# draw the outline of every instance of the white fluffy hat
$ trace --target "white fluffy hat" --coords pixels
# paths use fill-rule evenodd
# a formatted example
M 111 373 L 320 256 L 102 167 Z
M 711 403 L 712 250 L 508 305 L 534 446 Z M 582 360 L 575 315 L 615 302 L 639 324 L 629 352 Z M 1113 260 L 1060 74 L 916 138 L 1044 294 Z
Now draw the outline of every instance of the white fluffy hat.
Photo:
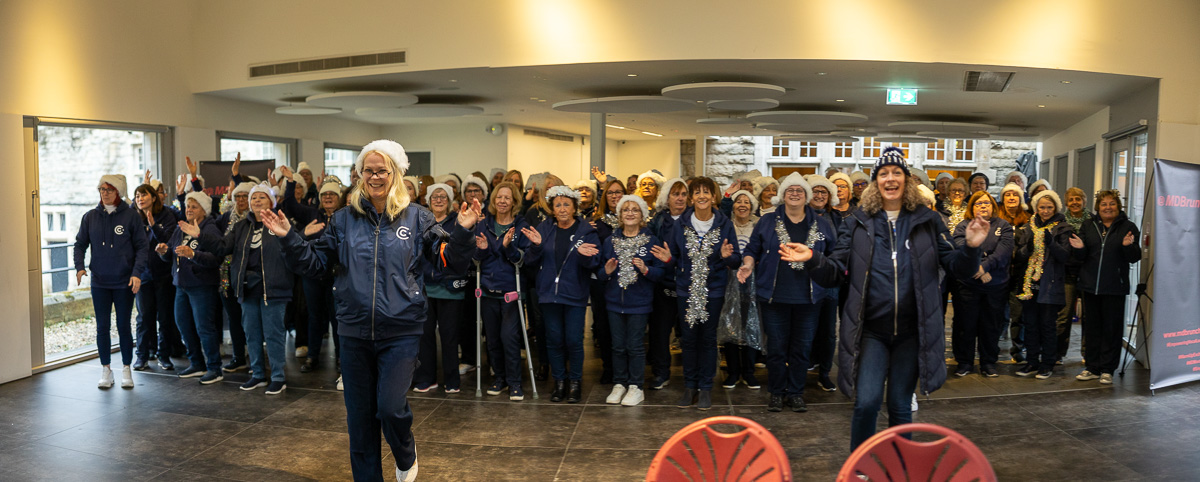
M 827 178 L 832 183 L 840 179 L 847 183 L 847 188 L 852 188 L 853 182 L 850 176 L 842 172 L 837 172 Z
M 653 179 L 656 184 L 661 187 L 666 178 L 657 169 L 652 169 L 645 172 L 638 176 L 637 183 L 640 184 L 643 179 L 648 178 Z M 637 188 L 636 186 L 630 189 L 631 191 Z
M 488 196 L 489 190 L 489 184 L 488 182 L 473 175 L 467 175 L 469 176 L 465 179 L 460 187 L 465 196 L 466 185 L 470 184 L 474 184 L 478 186 L 482 189 L 485 200 Z
M 924 199 L 932 205 L 936 205 L 936 196 L 932 190 L 927 185 L 923 184 L 918 184 L 918 190 Z
M 1044 186 L 1048 190 L 1053 189 L 1049 182 L 1045 179 L 1039 179 L 1033 183 L 1028 187 L 1027 192 L 1033 192 L 1037 186 Z
M 151 179 L 148 184 L 156 191 L 161 188 L 162 184 L 161 180 L 157 179 Z
M 1064 206 L 1058 194 L 1049 188 L 1034 196 L 1032 200 L 1032 204 L 1035 210 L 1039 201 L 1044 198 L 1049 198 L 1055 205 L 1055 211 L 1057 212 L 1062 210 Z
M 657 201 L 655 202 L 656 209 L 666 209 L 669 196 L 669 194 L 674 185 L 678 183 L 684 183 L 686 186 L 684 179 L 677 177 L 665 181 L 660 187 Z
M 298 173 L 307 170 L 311 173 L 312 171 L 308 163 L 303 161 L 301 161 L 298 165 L 296 171 Z
M 1006 191 L 1014 191 L 1018 194 L 1021 201 L 1020 208 L 1027 211 L 1029 210 L 1029 206 L 1025 203 L 1025 191 L 1018 185 L 1014 183 L 1009 183 L 1005 185 L 997 199 L 999 204 L 1003 207 L 1003 196 Z
M 344 187 L 340 182 L 334 181 L 328 181 L 323 183 L 319 190 L 318 195 L 323 194 L 327 192 L 331 192 L 340 195 L 343 193 Z
M 580 200 L 580 193 L 569 187 L 559 185 L 561 186 L 555 186 L 549 189 L 545 197 L 548 202 L 552 203 L 555 197 L 565 196 L 573 199 L 578 203 Z
M 127 199 L 127 185 L 125 176 L 121 174 L 109 174 L 101 176 L 97 188 L 103 187 L 104 184 L 111 184 L 117 191 L 118 199 Z
M 489 173 L 489 177 L 493 178 L 498 174 L 506 174 L 508 171 L 502 168 L 492 168 Z
M 446 182 L 452 180 L 461 186 L 463 184 L 460 177 L 455 174 L 450 173 L 439 176 L 435 178 L 435 183 L 449 184 Z
M 241 182 L 231 191 L 230 196 L 234 196 L 240 193 L 244 193 L 249 195 L 256 184 L 252 182 Z
M 431 197 L 436 190 L 443 190 L 449 198 L 449 205 L 453 210 L 455 198 L 455 191 L 449 185 L 442 183 L 435 183 L 428 187 L 425 198 L 426 202 L 426 206 L 429 206 L 431 202 Z
M 922 169 L 914 168 L 910 168 L 910 174 L 920 179 L 923 185 L 928 186 L 932 186 L 927 172 Z
M 851 179 L 851 188 L 855 182 L 859 180 L 870 181 L 870 176 L 860 170 L 856 170 L 849 174 L 849 178 Z
M 1027 176 L 1023 173 L 1019 171 L 1013 170 L 1006 174 L 1005 179 L 1006 185 L 1009 179 L 1014 175 L 1018 176 L 1021 180 L 1021 185 L 1029 187 L 1028 182 Z
M 410 163 L 403 147 L 398 143 L 394 141 L 385 139 L 381 139 L 370 142 L 363 147 L 356 159 L 354 167 L 356 172 L 361 176 L 365 157 L 371 152 L 379 152 L 393 160 L 401 172 L 401 176 L 408 170 Z
M 413 185 L 414 189 L 419 189 L 420 183 L 419 179 L 415 176 L 406 176 L 402 178 L 402 180 L 407 181 L 408 181 Z
M 807 180 L 811 187 L 824 186 L 829 193 L 830 199 L 828 202 L 828 206 L 835 206 L 841 203 L 837 195 L 837 190 L 835 185 L 828 179 L 818 174 L 811 174 L 805 178 Z
M 939 181 L 944 178 L 946 178 L 952 180 L 956 177 L 951 174 L 946 172 L 942 172 L 937 175 L 935 179 L 935 183 Z
M 768 176 L 761 176 L 756 178 L 752 181 L 754 185 L 754 194 L 757 199 L 766 187 L 774 184 L 777 188 L 779 183 L 778 180 Z
M 271 201 L 272 210 L 276 207 L 277 202 L 275 190 L 271 187 L 265 182 L 263 182 L 254 186 L 250 191 L 250 196 L 252 197 L 254 193 L 258 193 L 261 192 L 267 194 Z
M 185 208 L 186 206 L 186 201 L 191 200 L 196 202 L 204 211 L 206 217 L 211 214 L 212 204 L 212 198 L 202 192 L 191 192 L 186 195 L 185 200 Z
M 573 189 L 578 190 L 584 188 L 591 189 L 595 193 L 599 193 L 598 185 L 597 181 L 593 179 L 584 179 L 576 182 L 572 187 Z
M 731 201 L 736 202 L 738 197 L 742 195 L 746 195 L 749 199 L 752 205 L 751 210 L 752 213 L 758 210 L 759 204 L 757 197 L 752 193 L 748 191 L 744 190 L 738 190 L 731 195 L 730 198 Z
M 643 222 L 649 221 L 649 210 L 647 205 L 641 197 L 627 194 L 620 198 L 616 205 L 618 214 L 619 215 L 621 207 L 625 202 L 633 202 L 638 205 L 641 210 Z
M 739 174 L 736 178 L 736 180 L 741 181 L 748 181 L 755 182 L 757 178 L 763 177 L 761 171 L 755 169 Z
M 804 189 L 806 196 L 806 203 L 811 200 L 812 196 L 811 187 L 801 174 L 797 172 L 792 172 L 782 180 L 778 189 L 776 196 L 772 198 L 771 203 L 776 206 L 782 203 L 784 192 L 790 187 L 795 186 L 799 186 Z

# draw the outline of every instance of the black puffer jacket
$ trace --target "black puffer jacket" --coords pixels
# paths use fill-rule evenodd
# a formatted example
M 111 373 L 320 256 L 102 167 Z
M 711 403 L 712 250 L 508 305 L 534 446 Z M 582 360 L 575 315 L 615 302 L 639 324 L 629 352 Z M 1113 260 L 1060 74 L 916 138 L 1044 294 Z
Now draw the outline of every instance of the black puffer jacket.
M 1035 226 L 1041 228 L 1053 223 L 1058 223 L 1043 234 L 1045 254 L 1042 265 L 1042 271 L 1034 300 L 1038 303 L 1053 305 L 1065 304 L 1065 287 L 1066 265 L 1071 255 L 1069 241 L 1074 230 L 1061 213 L 1057 213 L 1044 223 L 1036 214 L 1031 221 L 1020 228 L 1025 233 L 1020 236 L 1024 243 L 1016 247 L 1015 258 L 1022 260 L 1027 268 L 1034 251 L 1034 235 L 1032 230 Z M 1023 291 L 1025 272 L 1015 273 L 1018 277 L 1015 285 L 1018 291 Z
M 958 278 L 970 278 L 978 268 L 980 261 L 980 249 L 967 247 L 956 249 L 940 214 L 922 206 L 913 211 L 902 210 L 899 216 L 909 218 L 902 224 L 909 228 L 897 233 L 898 244 L 902 238 L 910 257 L 908 279 L 897 279 L 901 283 L 911 283 L 914 299 L 901 301 L 915 304 L 919 348 L 918 365 L 921 392 L 927 394 L 941 387 L 946 378 L 944 321 L 939 280 L 939 266 Z M 834 287 L 849 282 L 849 292 L 842 311 L 839 338 L 839 386 L 848 397 L 854 398 L 868 292 L 877 288 L 867 286 L 872 270 L 876 218 L 883 217 L 886 224 L 886 213 L 880 212 L 871 217 L 858 207 L 845 219 L 832 255 L 827 257 L 816 251 L 806 265 L 814 281 L 826 287 Z
M 1130 294 L 1129 272 L 1131 264 L 1141 260 L 1141 251 L 1139 246 L 1140 234 L 1136 225 L 1128 219 L 1125 213 L 1121 212 L 1108 229 L 1105 228 L 1098 215 L 1094 215 L 1082 225 L 1080 236 L 1084 243 L 1084 249 L 1075 251 L 1084 258 L 1080 271 L 1077 288 L 1089 294 L 1108 295 L 1126 295 Z M 1129 246 L 1123 246 L 1123 239 L 1129 231 L 1133 233 L 1135 242 Z

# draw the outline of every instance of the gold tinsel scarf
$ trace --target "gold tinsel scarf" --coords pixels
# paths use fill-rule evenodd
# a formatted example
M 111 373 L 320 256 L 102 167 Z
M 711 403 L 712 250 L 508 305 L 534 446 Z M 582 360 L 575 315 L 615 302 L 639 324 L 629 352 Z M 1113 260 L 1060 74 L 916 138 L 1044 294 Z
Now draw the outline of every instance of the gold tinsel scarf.
M 1033 253 L 1030 258 L 1028 266 L 1026 270 L 1022 287 L 1023 291 L 1017 297 L 1022 300 L 1028 300 L 1033 297 L 1032 288 L 1032 283 L 1039 281 L 1043 273 L 1043 266 L 1045 259 L 1045 233 L 1059 223 L 1057 222 L 1051 223 L 1043 227 L 1036 227 L 1036 224 L 1031 222 L 1030 225 L 1033 236 Z

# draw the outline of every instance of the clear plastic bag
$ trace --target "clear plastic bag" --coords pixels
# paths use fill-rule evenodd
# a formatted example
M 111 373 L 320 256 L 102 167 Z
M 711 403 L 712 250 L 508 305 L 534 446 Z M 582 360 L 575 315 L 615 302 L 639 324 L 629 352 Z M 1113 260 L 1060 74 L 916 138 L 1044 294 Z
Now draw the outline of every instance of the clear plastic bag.
M 745 284 L 739 283 L 734 274 L 730 279 L 730 283 L 727 287 L 723 306 L 721 312 L 717 335 L 718 344 L 732 343 L 749 347 L 756 350 L 765 351 L 760 316 L 756 298 L 755 277 L 750 275 Z

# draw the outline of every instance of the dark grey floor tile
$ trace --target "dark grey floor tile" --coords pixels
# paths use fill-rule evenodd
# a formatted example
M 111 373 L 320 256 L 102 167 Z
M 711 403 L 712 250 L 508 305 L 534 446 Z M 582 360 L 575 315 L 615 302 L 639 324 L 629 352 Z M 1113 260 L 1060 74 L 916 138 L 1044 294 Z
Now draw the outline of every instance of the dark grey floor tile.
M 958 431 L 969 439 L 996 436 L 1046 432 L 1059 430 L 1055 426 L 1030 413 L 1009 399 L 1013 397 L 988 397 L 980 398 L 920 401 L 920 409 L 914 416 L 914 421 L 939 425 Z
M 122 409 L 120 405 L 98 403 L 60 397 L 31 390 L 7 389 L 0 393 L 0 427 L 4 428 L 4 434 L 24 440 L 35 440 L 90 421 Z M 79 390 L 99 390 L 93 385 Z
M 657 451 L 653 450 L 616 450 L 594 449 L 576 449 L 572 448 L 567 451 L 564 461 L 558 475 L 557 480 L 572 481 L 577 480 L 600 481 L 629 481 L 645 479 L 649 466 Z
M 971 439 L 989 460 L 999 480 L 1079 480 L 1084 481 L 1129 479 L 1139 477 L 1139 474 L 1109 458 L 1104 457 L 1087 445 L 1064 433 L 1056 431 L 1047 433 L 1016 435 Z
M 840 469 L 849 454 L 848 441 L 847 435 L 847 444 L 839 447 L 826 450 L 807 448 L 789 448 L 785 450 L 790 462 L 792 473 L 792 480 L 799 481 L 818 481 L 825 482 L 835 480 Z
M 197 474 L 175 470 L 168 470 L 150 480 L 157 482 L 193 482 L 216 481 L 226 481 L 237 480 L 213 476 L 209 474 Z
M 1195 428 L 1200 422 L 1200 416 L 1180 419 L 1164 419 L 1152 422 L 1126 424 L 1067 431 L 1069 435 L 1081 441 L 1100 453 L 1099 458 L 1115 461 L 1134 470 L 1140 475 L 1167 479 L 1184 480 L 1180 474 L 1200 474 L 1200 431 Z
M 439 405 L 414 432 L 417 440 L 453 443 L 514 447 L 566 447 L 584 410 L 583 406 L 562 404 L 547 406 L 528 405 L 497 402 L 452 401 L 448 400 Z
M 290 404 L 263 419 L 261 423 L 271 425 L 313 430 L 320 430 L 341 433 L 347 432 L 346 412 L 344 398 L 341 392 L 312 391 Z
M 42 444 L 31 443 L 0 452 L 0 478 L 7 480 L 86 480 L 90 481 L 113 480 L 148 480 L 164 472 L 163 468 L 119 460 L 113 457 L 94 455 Z M 118 446 L 111 450 L 119 450 Z
M 1154 402 L 1153 397 L 1136 395 L 1110 388 L 1100 389 L 1024 395 L 1011 397 L 1012 401 L 1031 413 L 1063 430 L 1067 430 L 1111 425 L 1122 423 L 1146 422 L 1160 420 L 1174 416 L 1179 409 L 1170 404 Z
M 311 430 L 303 430 L 257 424 L 219 444 L 202 452 L 175 468 L 181 471 L 242 480 L 262 481 L 293 480 L 347 480 L 351 478 L 348 435 Z
M 14 437 L 9 436 L 5 435 L 0 435 L 0 451 L 3 451 L 13 449 L 33 442 L 31 442 Z
M 202 417 L 251 423 L 260 421 L 310 393 L 306 390 L 289 388 L 279 395 L 266 395 L 264 387 L 249 391 L 241 391 L 235 382 L 201 385 L 188 379 L 183 379 L 174 388 L 153 399 L 140 401 L 137 408 L 141 409 L 198 416 Z
M 947 380 L 942 387 L 930 394 L 929 399 L 940 399 L 970 397 L 996 396 L 1000 393 L 984 380 L 990 380 L 979 374 L 978 371 L 964 377 L 956 377 L 952 373 L 947 375 Z M 920 399 L 923 401 L 927 398 L 921 395 Z
M 418 463 L 419 469 L 418 479 L 457 481 L 491 481 L 514 480 L 545 481 L 555 480 L 555 476 L 563 459 L 564 448 L 504 447 L 426 442 L 417 444 Z M 393 479 L 385 468 L 385 480 Z
M 121 460 L 166 468 L 174 467 L 194 456 L 201 451 L 216 445 L 247 428 L 250 424 L 168 413 L 159 413 L 133 409 L 119 411 L 39 440 L 40 443 Z
M 734 415 L 750 419 L 765 427 L 777 438 L 782 446 L 787 448 L 833 450 L 848 450 L 850 439 L 849 427 L 853 410 L 847 406 L 829 405 L 811 406 L 808 412 L 796 413 L 787 408 L 781 412 L 767 412 L 764 407 L 748 407 L 740 406 L 734 408 Z M 880 417 L 881 428 L 886 428 L 886 417 Z
M 678 431 L 693 422 L 714 416 L 731 415 L 731 406 L 717 407 L 707 411 L 701 411 L 694 408 L 683 409 L 672 407 L 650 406 L 637 406 L 633 407 L 589 405 L 584 412 L 574 436 L 571 440 L 570 448 L 656 450 L 673 435 Z

